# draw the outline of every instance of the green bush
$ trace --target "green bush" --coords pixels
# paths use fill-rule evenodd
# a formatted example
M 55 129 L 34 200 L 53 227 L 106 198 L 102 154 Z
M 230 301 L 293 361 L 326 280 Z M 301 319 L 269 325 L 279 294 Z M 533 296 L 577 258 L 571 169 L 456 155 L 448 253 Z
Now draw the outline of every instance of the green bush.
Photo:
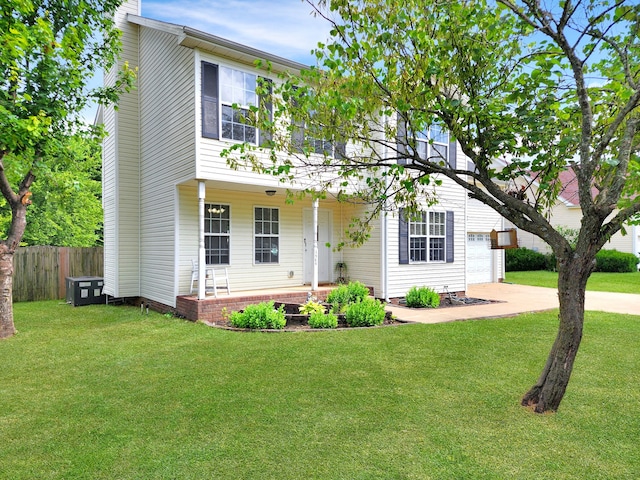
M 349 301 L 349 293 L 347 285 L 343 284 L 332 290 L 327 296 L 326 302 L 332 306 L 332 311 L 338 313 L 342 312 L 348 303 Z
M 515 249 L 508 249 L 505 251 L 506 267 L 506 271 L 522 271 L 543 270 L 547 269 L 547 265 L 548 261 L 545 255 L 535 251 L 525 248 L 517 248 Z
M 270 301 L 257 304 L 248 305 L 243 312 L 233 312 L 230 317 L 230 321 L 233 326 L 238 328 L 261 329 L 282 329 L 286 325 L 286 321 L 283 304 L 277 310 L 274 306 L 274 301 Z
M 382 324 L 385 318 L 385 307 L 379 300 L 369 297 L 367 297 L 358 302 L 348 304 L 345 311 L 345 319 L 347 324 L 352 327 L 357 327 L 374 326 Z
M 336 315 L 332 313 L 325 314 L 317 311 L 310 314 L 308 321 L 308 325 L 312 328 L 336 328 L 338 323 Z
M 422 287 L 413 286 L 407 293 L 405 297 L 406 303 L 407 306 L 413 308 L 437 308 L 440 303 L 440 298 L 439 294 L 429 287 L 424 286 Z
M 635 272 L 640 259 L 635 255 L 630 253 L 620 252 L 616 250 L 602 250 L 596 254 L 596 267 L 595 271 L 604 272 L 614 272 L 618 273 L 629 272 Z
M 361 282 L 356 281 L 354 282 L 350 282 L 347 284 L 347 288 L 349 295 L 349 303 L 353 303 L 361 301 L 369 296 L 369 289 Z
M 350 282 L 345 285 L 340 285 L 329 293 L 326 300 L 328 303 L 332 305 L 332 311 L 339 313 L 343 311 L 348 304 L 360 301 L 369 296 L 369 289 L 361 282 L 356 281 L 354 282 Z
M 545 254 L 546 270 L 554 272 L 558 271 L 557 270 L 557 259 L 554 253 L 547 253 L 549 254 Z

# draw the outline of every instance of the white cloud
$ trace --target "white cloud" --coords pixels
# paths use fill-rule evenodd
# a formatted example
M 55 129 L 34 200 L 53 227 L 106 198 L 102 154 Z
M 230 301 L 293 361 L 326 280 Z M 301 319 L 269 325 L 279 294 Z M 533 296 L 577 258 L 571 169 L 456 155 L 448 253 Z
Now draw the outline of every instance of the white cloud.
M 326 20 L 312 15 L 312 7 L 300 0 L 232 0 L 228 1 L 184 0 L 164 0 L 146 1 L 142 0 L 142 16 L 187 26 L 274 54 L 306 64 L 316 63 L 310 53 L 317 43 L 327 39 L 330 25 Z

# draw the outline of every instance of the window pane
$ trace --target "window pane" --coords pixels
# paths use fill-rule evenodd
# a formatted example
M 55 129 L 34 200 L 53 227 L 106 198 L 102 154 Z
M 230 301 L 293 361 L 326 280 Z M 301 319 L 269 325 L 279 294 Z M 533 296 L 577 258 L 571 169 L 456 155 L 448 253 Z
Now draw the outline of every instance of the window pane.
M 427 142 L 423 141 L 417 141 L 416 143 L 417 153 L 419 157 L 420 158 L 426 160 L 428 157 L 427 153 L 428 147 L 427 149 L 428 145 Z
M 432 146 L 432 155 L 436 160 L 437 161 L 447 161 L 448 157 L 448 145 L 434 144 Z
M 244 139 L 244 130 L 243 126 L 238 124 L 234 124 L 233 127 L 233 134 L 232 139 L 237 140 L 243 141 Z
M 444 261 L 444 238 L 431 238 L 429 245 L 429 257 L 430 261 Z
M 244 141 L 250 143 L 256 143 L 256 130 L 254 127 L 250 126 L 245 126 L 245 136 Z
M 433 142 L 444 144 L 449 144 L 449 136 L 448 131 L 446 131 L 441 125 L 435 124 L 430 126 L 429 133 L 430 137 Z

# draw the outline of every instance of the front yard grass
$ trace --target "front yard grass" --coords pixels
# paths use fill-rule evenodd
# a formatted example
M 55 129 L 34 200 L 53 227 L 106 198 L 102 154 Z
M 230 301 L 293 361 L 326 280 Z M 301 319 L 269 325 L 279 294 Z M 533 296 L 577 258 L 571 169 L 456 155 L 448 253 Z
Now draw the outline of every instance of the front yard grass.
M 639 272 L 621 273 L 594 272 L 589 279 L 587 285 L 587 290 L 626 293 L 631 293 L 640 294 L 640 271 Z M 511 283 L 552 288 L 557 288 L 557 283 L 558 275 L 556 272 L 544 271 L 515 271 L 506 273 L 505 281 Z
M 588 312 L 584 338 L 566 396 L 558 414 L 538 416 L 519 406 L 519 398 L 537 378 L 556 334 L 557 312 L 524 315 L 516 318 L 357 330 L 274 334 L 229 332 L 152 313 L 144 316 L 135 308 L 98 305 L 75 308 L 58 302 L 16 303 L 17 336 L 0 342 L 0 471 L 5 479 L 378 479 L 637 478 L 640 467 L 637 436 L 640 429 L 640 317 Z

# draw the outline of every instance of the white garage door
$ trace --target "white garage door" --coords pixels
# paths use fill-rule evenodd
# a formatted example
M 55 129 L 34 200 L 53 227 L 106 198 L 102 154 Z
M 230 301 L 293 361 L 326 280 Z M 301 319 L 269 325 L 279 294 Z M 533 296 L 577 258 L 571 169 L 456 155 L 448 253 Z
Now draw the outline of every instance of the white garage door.
M 493 256 L 493 252 L 491 249 L 490 235 L 487 233 L 469 233 L 467 241 L 467 284 L 487 283 L 492 282 Z

